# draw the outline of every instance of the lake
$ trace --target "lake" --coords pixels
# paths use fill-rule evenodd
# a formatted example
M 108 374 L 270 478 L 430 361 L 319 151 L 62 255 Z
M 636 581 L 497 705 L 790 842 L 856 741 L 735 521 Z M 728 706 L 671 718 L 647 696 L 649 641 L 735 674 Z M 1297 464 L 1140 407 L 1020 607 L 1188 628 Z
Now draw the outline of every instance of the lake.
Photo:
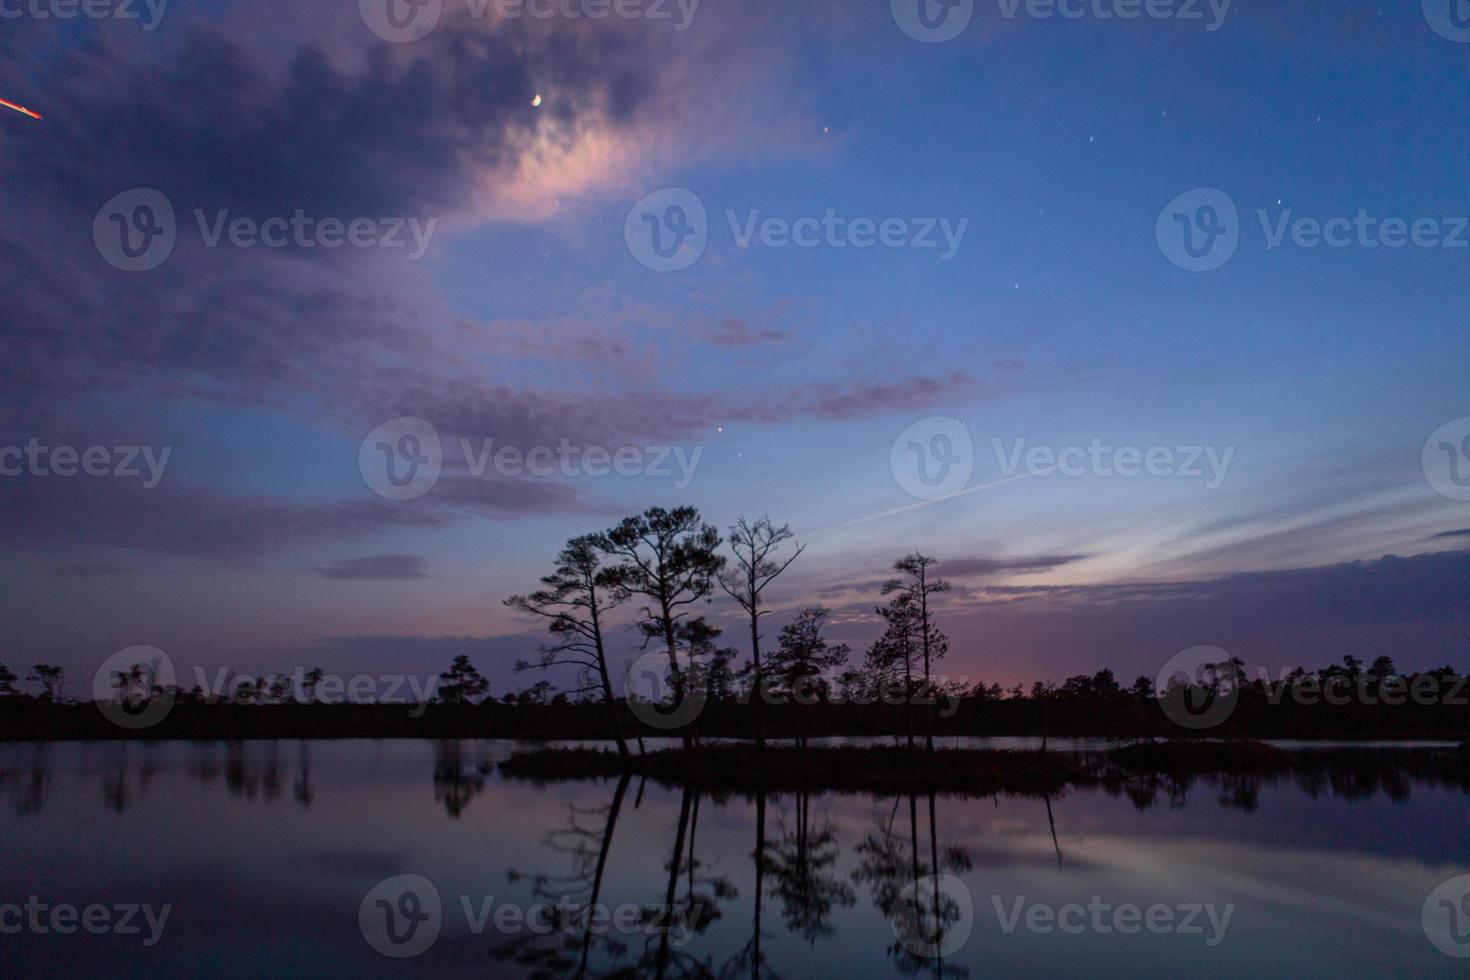
M 1074 789 L 1052 798 L 787 794 L 748 797 L 613 780 L 540 785 L 503 778 L 494 767 L 519 746 L 503 741 L 0 744 L 0 948 L 5 976 L 775 976 L 806 978 L 880 976 L 1467 976 L 1470 945 L 1470 869 L 1470 800 L 1463 786 L 1433 776 L 1432 745 L 1375 753 L 1378 764 L 1286 778 L 1200 780 L 1186 786 L 1146 779 L 1125 787 Z

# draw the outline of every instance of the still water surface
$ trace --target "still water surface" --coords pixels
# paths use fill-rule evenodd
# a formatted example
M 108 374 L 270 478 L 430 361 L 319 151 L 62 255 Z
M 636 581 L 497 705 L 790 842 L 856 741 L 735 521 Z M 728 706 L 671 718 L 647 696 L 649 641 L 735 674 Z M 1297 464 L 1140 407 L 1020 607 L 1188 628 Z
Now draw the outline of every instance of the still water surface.
M 1423 765 L 1439 748 L 1396 750 L 1403 763 L 1260 781 L 1201 780 L 1185 788 L 1152 781 L 1113 791 L 1077 788 L 1052 798 L 881 797 L 844 794 L 721 795 L 618 780 L 540 785 L 504 779 L 494 766 L 517 747 L 508 742 L 239 742 L 0 745 L 0 903 L 45 903 L 38 930 L 13 913 L 0 924 L 23 928 L 0 935 L 0 976 L 85 976 L 684 976 L 1372 976 L 1466 977 L 1470 964 L 1432 946 L 1423 924 L 1426 901 L 1441 883 L 1470 873 L 1470 796 Z M 99 905 L 117 922 L 126 906 L 170 907 L 160 930 L 136 912 L 137 934 L 57 934 L 47 918 L 53 905 Z M 567 926 L 537 935 L 521 916 L 538 905 L 572 909 Z M 937 864 L 942 932 L 926 916 Z M 672 906 L 667 931 L 637 918 Z M 582 910 L 595 905 L 607 911 L 592 931 Z

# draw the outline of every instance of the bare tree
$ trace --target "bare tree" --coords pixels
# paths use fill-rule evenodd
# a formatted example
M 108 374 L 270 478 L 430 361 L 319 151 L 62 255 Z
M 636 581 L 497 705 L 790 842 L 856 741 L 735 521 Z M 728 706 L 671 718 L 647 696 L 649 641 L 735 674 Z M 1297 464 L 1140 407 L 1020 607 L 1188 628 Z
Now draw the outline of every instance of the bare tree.
M 618 713 L 603 635 L 603 616 L 627 599 L 630 594 L 602 567 L 600 538 L 595 535 L 571 539 L 558 555 L 555 571 L 541 580 L 543 588 L 527 596 L 513 596 L 504 603 L 511 608 L 548 620 L 548 629 L 558 640 L 542 649 L 540 660 L 534 664 L 523 662 L 517 664 L 518 671 L 535 667 L 543 669 L 571 665 L 580 669 L 582 687 L 572 693 L 600 690 L 608 711 L 611 733 L 622 757 L 630 754 Z
M 767 516 L 752 524 L 742 517 L 730 528 L 730 542 L 735 558 L 735 567 L 726 569 L 720 576 L 721 588 L 740 605 L 750 621 L 755 712 L 755 734 L 757 751 L 764 751 L 763 672 L 760 645 L 760 619 L 769 612 L 761 606 L 764 589 L 788 568 L 806 549 L 798 543 L 793 554 L 780 561 L 775 556 L 782 545 L 794 536 L 788 526 L 775 527 Z
M 930 570 L 939 561 L 916 552 L 896 562 L 894 568 L 905 577 L 888 581 L 884 588 L 884 595 L 897 593 L 907 597 L 917 611 L 920 652 L 922 656 L 927 725 L 926 736 L 926 747 L 933 751 L 934 701 L 932 678 L 932 664 L 948 652 L 948 639 L 933 622 L 930 606 L 931 597 L 950 591 L 952 586 L 949 581 L 931 576 Z
M 685 696 L 686 681 L 677 659 L 677 631 L 690 606 L 707 600 L 725 560 L 715 553 L 721 542 L 717 528 L 702 522 L 698 509 L 683 506 L 672 511 L 653 507 L 640 516 L 626 518 L 616 527 L 597 537 L 598 547 L 622 563 L 607 570 L 608 582 L 632 595 L 647 598 L 638 627 L 647 640 L 662 640 L 666 645 L 675 700 L 681 704 Z M 686 729 L 682 734 L 686 748 L 692 744 L 692 734 Z

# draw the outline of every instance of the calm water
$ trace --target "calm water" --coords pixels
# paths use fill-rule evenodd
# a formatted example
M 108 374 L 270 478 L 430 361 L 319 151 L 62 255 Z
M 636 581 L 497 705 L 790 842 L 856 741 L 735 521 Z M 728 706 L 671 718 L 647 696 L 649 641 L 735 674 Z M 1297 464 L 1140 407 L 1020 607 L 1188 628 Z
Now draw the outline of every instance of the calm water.
M 48 908 L 0 915 L 0 927 L 38 916 L 41 927 L 0 936 L 1 975 L 155 976 L 609 975 L 752 976 L 814 977 L 1011 975 L 1282 976 L 1376 975 L 1465 977 L 1470 963 L 1437 950 L 1426 934 L 1423 910 L 1438 886 L 1470 871 L 1470 797 L 1412 765 L 1252 783 L 1201 781 L 1187 788 L 1139 784 L 1119 793 L 1076 789 L 1056 798 L 938 799 L 824 794 L 726 797 L 615 781 L 539 786 L 504 779 L 493 769 L 515 746 L 501 742 L 234 743 L 0 745 L 0 905 L 37 900 Z M 61 906 L 104 906 L 110 924 L 138 905 L 136 934 L 84 930 L 59 936 L 48 917 Z M 560 901 L 573 917 L 547 935 L 531 931 L 518 914 Z M 582 910 L 593 904 L 623 924 L 589 931 Z M 1469 899 L 1449 926 L 1470 945 Z M 672 923 L 667 931 L 636 918 L 646 913 Z

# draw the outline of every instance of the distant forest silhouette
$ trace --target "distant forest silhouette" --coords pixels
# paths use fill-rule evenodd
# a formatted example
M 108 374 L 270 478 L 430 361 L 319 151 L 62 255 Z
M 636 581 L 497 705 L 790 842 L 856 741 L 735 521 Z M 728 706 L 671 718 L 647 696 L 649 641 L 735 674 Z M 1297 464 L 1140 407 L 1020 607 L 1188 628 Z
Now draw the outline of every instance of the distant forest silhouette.
M 570 670 L 575 681 L 560 689 L 548 678 L 498 697 L 469 657 L 461 655 L 439 676 L 431 706 L 411 709 L 402 704 L 324 704 L 315 695 L 326 673 L 319 667 L 304 672 L 296 686 L 283 676 L 234 677 L 228 695 L 154 683 L 154 666 L 140 663 L 111 677 L 112 703 L 134 709 L 165 697 L 173 706 L 163 721 L 137 732 L 116 728 L 91 703 L 66 697 L 63 668 L 41 663 L 31 667 L 23 690 L 16 674 L 0 663 L 0 739 L 90 738 L 373 737 L 486 737 L 607 740 L 624 759 L 647 736 L 677 736 L 687 750 L 706 738 L 747 739 L 761 752 L 772 738 L 804 745 L 813 737 L 894 735 L 932 750 L 940 739 L 966 735 L 1111 738 L 1205 735 L 1231 737 L 1464 738 L 1470 731 L 1467 679 L 1450 667 L 1402 676 L 1387 655 L 1366 664 L 1352 656 L 1312 672 L 1299 668 L 1277 679 L 1250 678 L 1238 658 L 1204 665 L 1193 678 L 1172 677 L 1163 690 L 1147 675 L 1124 687 L 1110 669 L 1026 687 L 949 681 L 938 670 L 949 650 L 939 597 L 952 590 L 937 559 L 917 552 L 896 560 L 876 611 L 884 630 L 862 655 L 825 637 L 828 609 L 801 607 L 770 643 L 763 627 L 774 609 L 768 591 L 805 551 L 787 526 L 741 518 L 725 538 L 692 507 L 650 509 L 607 530 L 569 540 L 535 591 L 505 599 L 506 606 L 543 622 L 550 638 L 535 660 L 517 663 L 518 672 Z M 699 701 L 690 723 L 665 727 L 612 661 L 610 630 L 631 628 L 658 660 L 671 706 Z M 1206 705 L 1228 697 L 1233 709 L 1219 726 L 1203 731 L 1179 724 L 1162 707 L 1169 697 Z M 733 599 L 744 617 L 748 650 L 723 644 L 724 631 L 698 612 L 719 592 Z M 618 612 L 634 612 L 628 627 L 609 625 Z M 1437 692 L 1430 700 L 1402 696 L 1420 689 Z

